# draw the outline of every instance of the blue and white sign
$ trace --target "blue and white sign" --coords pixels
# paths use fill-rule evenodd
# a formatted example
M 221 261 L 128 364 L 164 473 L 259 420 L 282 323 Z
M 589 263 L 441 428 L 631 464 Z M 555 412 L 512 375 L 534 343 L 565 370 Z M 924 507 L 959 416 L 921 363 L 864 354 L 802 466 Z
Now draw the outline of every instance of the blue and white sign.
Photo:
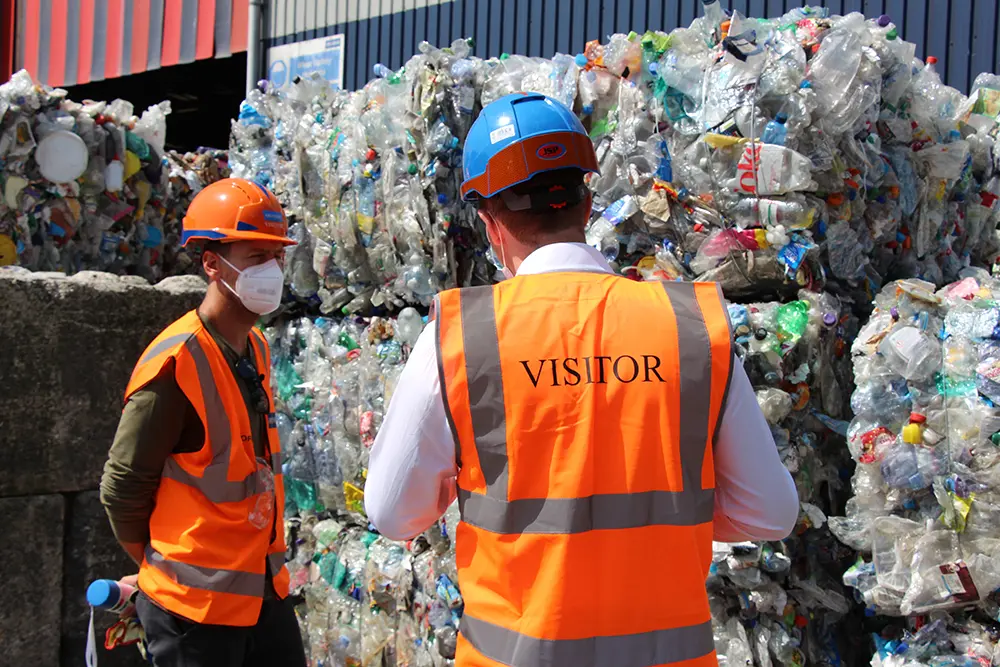
M 342 87 L 344 67 L 344 34 L 339 34 L 315 39 L 273 47 L 268 50 L 268 81 L 278 88 L 288 85 L 298 76 L 304 76 L 318 71 L 332 84 L 338 87 Z

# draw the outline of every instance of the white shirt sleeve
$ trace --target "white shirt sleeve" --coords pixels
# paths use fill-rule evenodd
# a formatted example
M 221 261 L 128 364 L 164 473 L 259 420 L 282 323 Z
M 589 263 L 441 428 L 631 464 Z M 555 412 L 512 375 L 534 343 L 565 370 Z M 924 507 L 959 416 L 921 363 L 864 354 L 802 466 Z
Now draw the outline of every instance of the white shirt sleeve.
M 716 480 L 714 519 L 714 540 L 722 542 L 734 542 L 746 540 L 780 540 L 788 536 L 794 527 L 799 514 L 799 499 L 793 479 L 781 461 L 768 424 L 759 407 L 754 390 L 739 359 L 735 358 L 727 403 L 722 416 L 714 453 Z
M 413 348 L 395 389 L 386 414 L 371 451 L 365 493 L 365 506 L 369 521 L 386 537 L 396 540 L 410 539 L 431 527 L 455 499 L 457 470 L 454 439 L 446 418 L 438 373 L 435 335 L 436 323 L 432 321 L 423 330 Z

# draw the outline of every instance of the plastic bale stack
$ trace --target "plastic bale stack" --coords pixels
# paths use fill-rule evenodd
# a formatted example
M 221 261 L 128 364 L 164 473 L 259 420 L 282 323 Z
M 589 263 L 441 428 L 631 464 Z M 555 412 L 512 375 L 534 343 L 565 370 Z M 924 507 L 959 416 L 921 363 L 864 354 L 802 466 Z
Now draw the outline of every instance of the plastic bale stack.
M 913 59 L 914 46 L 900 39 L 889 17 L 829 16 L 826 9 L 802 8 L 770 21 L 724 14 L 717 3 L 707 3 L 704 17 L 670 34 L 616 35 L 574 57 L 474 59 L 462 40 L 441 51 L 427 45 L 397 73 L 377 65 L 375 80 L 353 94 L 336 91 L 317 78 L 300 79 L 287 91 L 264 89 L 251 93 L 232 129 L 233 171 L 273 186 L 298 222 L 294 232 L 301 241 L 286 265 L 291 297 L 287 314 L 310 313 L 274 329 L 276 377 L 285 382 L 283 431 L 295 449 L 289 495 L 297 536 L 294 577 L 309 601 L 305 622 L 314 662 L 385 659 L 391 664 L 438 664 L 450 658 L 460 605 L 448 535 L 455 514 L 405 546 L 373 534 L 362 513 L 366 457 L 407 350 L 419 329 L 417 311 L 405 310 L 398 321 L 366 317 L 426 305 L 436 290 L 489 282 L 495 271 L 485 259 L 486 239 L 471 207 L 457 201 L 462 139 L 482 105 L 516 90 L 544 92 L 577 110 L 594 141 L 603 172 L 589 180 L 596 206 L 586 236 L 621 274 L 637 280 L 709 280 L 721 282 L 729 300 L 739 352 L 783 457 L 799 488 L 802 509 L 796 533 L 783 543 L 717 545 L 709 586 L 720 658 L 725 664 L 786 665 L 858 664 L 857 630 L 865 616 L 838 581 L 859 547 L 835 539 L 825 517 L 842 513 L 850 470 L 846 395 L 852 385 L 848 352 L 870 299 L 889 278 L 922 277 L 939 285 L 993 262 L 997 252 L 996 102 L 1000 85 L 993 75 L 981 75 L 970 98 L 942 85 L 932 65 Z
M 289 565 L 292 589 L 305 595 L 306 609 L 302 622 L 312 665 L 332 664 L 345 665 L 380 664 L 437 666 L 451 664 L 462 605 L 447 527 L 457 525 L 457 506 L 453 506 L 445 519 L 419 537 L 405 544 L 392 542 L 371 531 L 364 514 L 363 490 L 369 450 L 409 350 L 423 327 L 423 319 L 411 308 L 394 320 L 377 318 L 333 320 L 302 318 L 277 325 L 266 333 L 272 342 L 279 430 L 285 453 L 286 513 L 293 546 Z
M 842 433 L 846 428 L 845 386 L 850 384 L 849 346 L 858 322 L 832 295 L 803 290 L 789 303 L 768 302 L 728 306 L 738 352 L 774 436 L 782 461 L 793 475 L 801 499 L 800 519 L 792 536 L 782 542 L 768 543 L 715 544 L 713 569 L 707 583 L 716 624 L 716 647 L 729 665 L 811 664 L 853 664 L 856 654 L 847 637 L 850 606 L 839 577 L 854 554 L 835 540 L 825 526 L 827 513 L 839 506 L 844 468 L 848 465 Z
M 194 168 L 187 157 L 165 151 L 166 115 L 170 113 L 169 101 L 151 107 L 135 118 L 132 105 L 125 101 L 76 103 L 66 98 L 66 91 L 36 85 L 26 71 L 20 71 L 0 87 L 0 163 L 4 186 L 0 202 L 0 266 L 17 264 L 32 270 L 60 271 L 69 274 L 86 269 L 140 275 L 151 282 L 192 270 L 190 259 L 179 249 L 180 221 L 190 195 L 216 177 L 215 170 Z
M 962 280 L 935 292 L 935 285 L 913 279 L 888 284 L 875 299 L 875 310 L 853 345 L 856 388 L 851 399 L 855 414 L 848 432 L 851 456 L 858 462 L 846 515 L 829 520 L 833 533 L 863 555 L 843 577 L 872 613 L 907 617 L 884 627 L 875 639 L 882 665 L 952 665 L 993 664 L 1000 608 L 993 593 L 1000 587 L 997 526 L 1000 414 L 996 381 L 1000 332 L 1000 284 L 984 272 L 970 270 Z

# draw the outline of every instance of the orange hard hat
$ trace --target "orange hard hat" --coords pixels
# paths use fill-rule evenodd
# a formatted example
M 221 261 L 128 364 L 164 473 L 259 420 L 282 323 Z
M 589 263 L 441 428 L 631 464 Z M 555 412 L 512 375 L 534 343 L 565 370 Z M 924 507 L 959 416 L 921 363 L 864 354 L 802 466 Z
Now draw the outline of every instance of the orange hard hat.
M 295 241 L 287 237 L 287 219 L 279 202 L 273 193 L 254 182 L 237 178 L 226 178 L 209 185 L 197 194 L 189 206 L 183 221 L 182 246 L 194 240 L 230 242 L 244 240 L 276 241 L 288 245 L 295 245 Z

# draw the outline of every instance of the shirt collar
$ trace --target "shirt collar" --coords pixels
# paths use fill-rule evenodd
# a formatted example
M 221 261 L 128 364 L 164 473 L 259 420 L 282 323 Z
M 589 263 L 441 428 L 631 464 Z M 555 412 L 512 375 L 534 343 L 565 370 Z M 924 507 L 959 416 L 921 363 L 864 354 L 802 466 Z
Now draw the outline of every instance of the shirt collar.
M 538 248 L 528 255 L 522 262 L 517 271 L 517 276 L 560 272 L 614 273 L 612 269 L 601 253 L 590 245 L 583 243 L 553 243 Z

